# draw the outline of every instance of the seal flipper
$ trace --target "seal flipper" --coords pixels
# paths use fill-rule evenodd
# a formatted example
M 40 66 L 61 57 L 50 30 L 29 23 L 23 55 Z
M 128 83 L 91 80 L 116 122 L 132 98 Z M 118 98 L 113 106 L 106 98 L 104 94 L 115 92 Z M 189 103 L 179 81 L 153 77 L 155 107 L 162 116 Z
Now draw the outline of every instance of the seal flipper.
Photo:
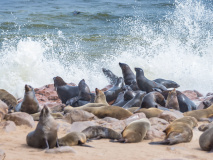
M 162 144 L 163 145 L 169 145 L 170 144 L 170 140 L 166 139 L 168 140 L 158 141 L 154 142 L 150 142 L 149 144 L 154 145 Z
M 60 146 L 59 147 L 58 137 L 56 140 L 56 147 L 59 148 Z
M 79 146 L 88 147 L 94 148 L 95 147 L 82 143 L 79 139 L 78 144 Z
M 46 147 L 45 149 L 49 149 L 49 145 L 47 139 L 45 139 Z

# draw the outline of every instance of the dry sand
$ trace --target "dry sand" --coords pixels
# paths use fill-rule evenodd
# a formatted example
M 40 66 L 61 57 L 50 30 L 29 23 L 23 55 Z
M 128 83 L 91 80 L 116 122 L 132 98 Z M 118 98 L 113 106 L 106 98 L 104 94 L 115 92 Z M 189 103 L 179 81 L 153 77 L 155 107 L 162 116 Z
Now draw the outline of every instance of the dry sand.
M 72 146 L 76 153 L 64 153 L 50 154 L 44 153 L 44 150 L 32 148 L 27 146 L 26 141 L 26 137 L 28 133 L 35 129 L 24 126 L 17 126 L 16 131 L 8 133 L 4 131 L 0 131 L 0 149 L 4 150 L 6 154 L 6 160 L 56 160 L 84 160 L 88 159 L 95 160 L 190 160 L 213 160 L 213 153 L 209 153 L 201 150 L 199 146 L 199 136 L 203 133 L 194 128 L 194 135 L 192 141 L 189 143 L 183 143 L 171 146 L 165 145 L 152 145 L 148 144 L 151 140 L 145 140 L 139 143 L 125 144 L 109 142 L 109 139 L 94 140 L 86 144 L 93 146 L 94 148 L 85 147 L 79 146 Z M 66 133 L 62 131 L 59 131 L 59 138 L 65 135 Z

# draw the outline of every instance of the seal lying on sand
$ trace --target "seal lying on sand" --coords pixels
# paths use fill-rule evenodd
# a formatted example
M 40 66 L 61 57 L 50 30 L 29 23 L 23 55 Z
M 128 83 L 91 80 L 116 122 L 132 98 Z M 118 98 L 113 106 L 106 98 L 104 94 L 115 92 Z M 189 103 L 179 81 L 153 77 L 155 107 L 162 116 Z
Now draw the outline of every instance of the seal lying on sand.
M 45 105 L 41 111 L 40 117 L 36 129 L 28 134 L 26 138 L 27 144 L 32 147 L 39 148 L 45 148 L 49 149 L 50 148 L 59 147 L 58 143 L 57 142 L 57 135 L 58 125 L 57 123 L 51 115 L 49 110 L 46 105 Z
M 202 150 L 207 151 L 213 152 L 213 128 L 210 128 L 204 132 L 200 137 L 199 140 L 199 144 Z
M 197 120 L 193 117 L 188 116 L 186 117 L 182 117 L 184 118 L 177 119 L 170 124 L 164 131 L 166 133 L 166 137 L 165 140 L 156 142 L 152 142 L 149 144 L 158 144 L 171 145 L 179 143 L 188 142 L 190 142 L 193 136 L 193 132 L 192 130 L 196 125 L 197 127 Z
M 95 138 L 98 139 L 102 138 L 113 139 L 117 139 L 117 140 L 121 138 L 122 137 L 121 134 L 120 134 L 113 130 L 112 129 L 100 126 L 91 126 L 87 128 L 82 131 L 82 133 L 84 133 L 86 135 L 87 139 L 91 139 Z
M 59 139 L 58 140 L 59 145 L 62 146 L 68 146 L 81 145 L 85 143 L 86 143 L 86 135 L 84 133 L 76 132 L 70 132 L 70 133 Z
M 149 131 L 150 125 L 151 127 L 149 120 L 146 118 L 142 118 L 142 119 L 131 122 L 123 131 L 122 134 L 123 138 L 119 139 L 118 142 L 130 143 L 134 143 L 141 142 L 144 138 L 146 135 L 148 129 Z
M 62 102 L 62 103 L 66 104 L 67 103 L 65 102 L 71 98 L 78 96 L 79 93 L 78 86 L 71 86 L 67 85 L 61 77 L 58 76 L 53 78 L 54 82 L 54 85 L 56 89 L 58 96 Z
M 35 91 L 34 91 L 33 87 L 32 87 L 29 85 L 25 85 L 25 92 L 23 101 L 18 104 L 15 108 L 16 113 L 17 112 L 22 111 L 20 112 L 25 112 L 29 114 L 33 114 L 39 112 L 40 110 L 38 101 L 35 95 Z

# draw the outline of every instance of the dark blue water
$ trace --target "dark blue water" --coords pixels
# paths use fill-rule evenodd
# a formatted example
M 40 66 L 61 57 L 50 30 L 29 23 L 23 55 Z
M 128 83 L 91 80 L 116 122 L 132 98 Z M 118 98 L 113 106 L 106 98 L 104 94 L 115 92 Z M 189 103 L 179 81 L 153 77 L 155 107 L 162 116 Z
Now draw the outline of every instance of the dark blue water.
M 99 0 L 95 1 L 83 0 L 74 1 L 66 0 L 0 0 L 0 61 L 1 65 L 0 72 L 2 76 L 0 80 L 0 87 L 8 90 L 17 96 L 21 96 L 23 91 L 23 85 L 26 83 L 38 87 L 52 82 L 52 77 L 58 75 L 63 77 L 66 81 L 78 83 L 83 77 L 92 89 L 96 87 L 104 87 L 108 83 L 101 71 L 102 67 L 108 68 L 118 75 L 122 75 L 117 62 L 123 62 L 129 64 L 131 68 L 140 67 L 144 69 L 146 74 L 150 79 L 159 78 L 171 79 L 176 81 L 181 84 L 181 89 L 197 89 L 204 93 L 208 92 L 213 90 L 213 72 L 212 68 L 213 48 L 213 12 L 212 1 L 208 0 L 132 0 Z

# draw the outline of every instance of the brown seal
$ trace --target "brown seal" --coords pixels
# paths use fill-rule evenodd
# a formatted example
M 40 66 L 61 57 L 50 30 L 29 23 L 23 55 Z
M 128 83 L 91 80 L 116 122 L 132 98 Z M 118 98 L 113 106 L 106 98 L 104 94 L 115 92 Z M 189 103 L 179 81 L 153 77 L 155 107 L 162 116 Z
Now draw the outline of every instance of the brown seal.
M 207 121 L 211 122 L 213 120 L 211 119 L 213 116 L 213 105 L 211 105 L 211 106 L 205 109 L 190 111 L 183 113 L 184 116 L 190 116 L 194 117 L 199 121 Z
M 103 91 L 102 91 L 97 88 L 95 90 L 96 94 L 95 98 L 94 103 L 98 103 L 107 104 L 108 106 L 107 100 L 106 102 L 106 97 Z
M 119 141 L 118 139 L 119 142 L 130 143 L 135 143 L 140 142 L 144 139 L 145 135 L 146 137 L 147 129 L 148 131 L 151 125 L 148 119 L 146 118 L 142 118 L 142 119 L 131 122 L 123 131 L 122 133 L 123 139 L 122 137 Z
M 163 111 L 163 110 L 156 108 L 147 108 L 149 109 L 145 108 L 142 108 L 136 112 L 135 111 L 137 108 L 134 109 L 133 107 L 132 112 L 134 113 L 138 113 L 143 112 L 146 116 L 147 118 L 158 117 L 159 117 L 159 116 Z
M 188 142 L 190 142 L 193 136 L 193 132 L 192 129 L 197 126 L 197 120 L 193 117 L 188 116 L 186 117 L 182 117 L 184 118 L 177 119 L 170 124 L 164 131 L 166 134 L 166 138 L 162 141 L 154 142 L 149 143 L 151 144 L 158 144 L 171 145 L 179 143 Z
M 87 139 L 91 139 L 95 138 L 98 139 L 102 138 L 113 139 L 117 139 L 117 140 L 121 138 L 122 137 L 121 134 L 120 134 L 113 130 L 112 129 L 100 126 L 91 126 L 87 128 L 82 131 L 82 133 L 84 133 L 86 135 Z
M 86 107 L 86 105 L 82 107 L 75 107 L 81 109 L 82 109 L 88 112 L 92 113 L 99 118 L 111 117 L 114 118 L 121 120 L 121 119 L 125 119 L 131 116 L 132 114 L 132 113 L 120 107 L 116 106 L 107 106 L 102 104 L 98 107 Z
M 67 103 L 65 102 L 71 98 L 78 96 L 79 92 L 78 86 L 73 86 L 67 85 L 67 83 L 60 77 L 58 76 L 53 78 L 54 82 L 54 85 L 56 89 L 58 96 L 62 102 L 62 103 L 66 104 Z
M 145 77 L 144 72 L 141 68 L 135 68 L 136 74 L 136 76 L 137 84 L 140 89 L 140 90 L 145 91 L 148 93 L 156 90 L 161 92 L 162 91 L 168 90 L 167 89 L 167 88 L 161 84 L 158 83 L 148 79 Z
M 4 89 L 0 89 L 0 100 L 1 100 L 5 103 L 6 103 L 9 108 L 9 110 L 12 109 L 16 108 L 15 107 L 18 103 L 15 97 L 11 94 L 5 90 Z
M 174 109 L 179 110 L 179 105 L 177 97 L 176 89 L 174 88 L 173 90 L 169 92 L 167 98 L 165 107 L 170 109 Z
M 213 128 L 210 128 L 204 132 L 200 137 L 199 140 L 199 144 L 202 150 L 207 151 L 213 152 Z
M 124 81 L 126 85 L 132 85 L 130 84 L 134 81 L 136 81 L 136 76 L 135 75 L 127 64 L 123 63 L 119 63 L 120 68 L 121 67 L 124 80 Z
M 40 110 L 39 104 L 37 98 L 36 99 L 34 88 L 29 85 L 25 85 L 25 92 L 23 101 L 18 104 L 15 108 L 16 113 L 17 112 L 22 111 L 20 112 L 25 112 L 29 114 L 33 114 L 39 112 Z
M 35 130 L 35 131 L 30 132 L 27 136 L 26 140 L 28 145 L 32 147 L 39 148 L 47 148 L 47 149 L 51 148 L 58 147 L 57 139 L 57 135 L 58 125 L 57 123 L 51 115 L 49 110 L 47 106 L 45 105 L 41 111 L 40 118 L 39 116 L 39 121 Z
M 59 146 L 68 146 L 81 145 L 85 143 L 86 143 L 86 135 L 84 133 L 76 132 L 70 132 L 70 133 L 59 139 L 58 140 Z
M 118 79 L 118 75 L 117 77 L 112 71 L 108 70 L 109 69 L 102 68 L 102 70 L 104 74 L 108 79 L 111 85 L 115 85 Z
M 53 116 L 54 119 L 62 119 L 65 117 L 59 112 L 55 113 L 50 113 L 52 117 Z M 40 113 L 40 112 L 36 113 L 30 115 L 32 116 L 34 121 L 39 121 Z

